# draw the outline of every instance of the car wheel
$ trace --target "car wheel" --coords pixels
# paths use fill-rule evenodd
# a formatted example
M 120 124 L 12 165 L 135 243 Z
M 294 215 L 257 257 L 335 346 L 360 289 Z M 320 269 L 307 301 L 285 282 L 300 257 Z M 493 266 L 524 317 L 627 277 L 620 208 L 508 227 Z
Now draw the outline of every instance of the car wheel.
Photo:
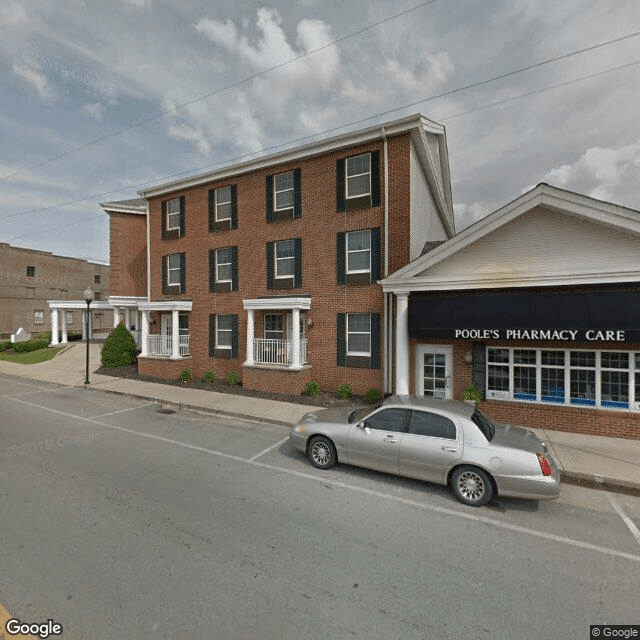
M 308 455 L 310 460 L 315 467 L 322 469 L 328 469 L 334 466 L 337 461 L 337 456 L 335 448 L 331 440 L 324 436 L 316 436 L 311 441 L 308 447 Z
M 484 471 L 476 467 L 468 466 L 463 466 L 455 469 L 451 476 L 450 485 L 453 492 L 458 500 L 467 505 L 474 506 L 480 506 L 489 502 L 493 495 L 493 488 L 490 476 Z

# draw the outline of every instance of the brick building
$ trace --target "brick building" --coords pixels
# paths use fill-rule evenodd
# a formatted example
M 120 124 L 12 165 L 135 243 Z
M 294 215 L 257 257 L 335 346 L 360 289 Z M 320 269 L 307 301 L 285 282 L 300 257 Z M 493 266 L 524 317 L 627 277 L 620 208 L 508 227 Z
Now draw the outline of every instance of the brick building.
M 0 242 L 0 297 L 2 301 L 0 308 L 0 335 L 4 340 L 21 327 L 33 334 L 52 330 L 49 302 L 53 299 L 60 301 L 70 301 L 82 298 L 83 289 L 90 287 L 105 301 L 109 294 L 109 266 L 84 260 L 56 255 L 49 252 L 16 247 Z M 83 327 L 82 310 L 67 308 L 64 313 L 64 322 L 69 331 L 81 331 Z M 98 311 L 94 314 L 94 328 L 109 327 L 111 318 Z
M 110 214 L 112 282 L 111 302 L 125 309 L 125 323 L 140 327 L 141 354 L 138 360 L 139 372 L 158 377 L 176 377 L 187 367 L 198 377 L 209 369 L 224 377 L 229 371 L 238 372 L 247 388 L 299 393 L 313 379 L 325 390 L 335 390 L 340 383 L 350 383 L 355 393 L 364 394 L 371 388 L 392 390 L 389 350 L 391 296 L 385 296 L 377 281 L 410 262 L 433 244 L 450 238 L 454 232 L 447 149 L 444 127 L 418 115 L 327 139 L 198 176 L 156 186 L 140 193 L 147 202 L 130 201 L 100 205 Z

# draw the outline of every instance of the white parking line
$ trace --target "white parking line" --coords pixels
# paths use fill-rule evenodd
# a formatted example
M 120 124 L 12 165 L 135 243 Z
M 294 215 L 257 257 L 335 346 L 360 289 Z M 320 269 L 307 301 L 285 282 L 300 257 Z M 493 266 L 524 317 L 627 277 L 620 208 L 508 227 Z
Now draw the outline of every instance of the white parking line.
M 613 495 L 609 494 L 609 498 L 612 505 L 614 509 L 629 529 L 636 540 L 640 545 L 640 531 L 632 520 L 623 510 L 616 499 Z
M 145 404 L 130 408 L 107 413 L 94 416 L 89 419 L 94 419 L 101 418 L 125 412 L 131 411 L 149 406 L 156 404 L 155 402 L 145 403 Z
M 396 502 L 424 510 L 482 523 L 502 529 L 525 534 L 575 547 L 629 560 L 640 562 L 640 555 L 625 552 L 614 549 L 592 544 L 578 540 L 496 520 L 483 516 L 429 504 L 349 484 L 329 478 L 249 460 L 241 457 L 160 436 L 99 422 L 95 419 L 79 416 L 32 403 L 16 398 L 7 398 L 16 402 L 82 421 L 94 424 L 133 435 L 174 445 L 187 449 L 221 457 L 250 465 L 256 467 L 270 470 L 314 481 L 320 483 Z
M 269 452 L 275 448 L 281 445 L 288 440 L 288 436 L 278 442 L 265 449 L 259 453 L 248 459 L 247 458 L 247 462 L 253 462 L 259 458 L 263 455 Z

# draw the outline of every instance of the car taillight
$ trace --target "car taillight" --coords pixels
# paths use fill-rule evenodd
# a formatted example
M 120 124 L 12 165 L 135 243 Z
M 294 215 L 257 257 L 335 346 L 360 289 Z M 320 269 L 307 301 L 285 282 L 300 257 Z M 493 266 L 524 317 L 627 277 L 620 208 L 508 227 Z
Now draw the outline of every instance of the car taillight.
M 553 471 L 551 466 L 548 460 L 545 455 L 538 453 L 537 455 L 543 476 L 548 476 L 552 475 Z

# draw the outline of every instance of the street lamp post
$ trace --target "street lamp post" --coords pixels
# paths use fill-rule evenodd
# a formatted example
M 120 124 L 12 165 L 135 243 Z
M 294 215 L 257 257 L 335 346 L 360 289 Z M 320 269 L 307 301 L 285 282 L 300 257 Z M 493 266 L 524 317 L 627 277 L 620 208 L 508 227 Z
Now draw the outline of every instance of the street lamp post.
M 89 350 L 90 328 L 90 305 L 94 298 L 94 291 L 89 287 L 84 290 L 83 294 L 87 307 L 85 326 L 86 346 L 86 370 L 85 385 L 90 384 L 89 377 Z

